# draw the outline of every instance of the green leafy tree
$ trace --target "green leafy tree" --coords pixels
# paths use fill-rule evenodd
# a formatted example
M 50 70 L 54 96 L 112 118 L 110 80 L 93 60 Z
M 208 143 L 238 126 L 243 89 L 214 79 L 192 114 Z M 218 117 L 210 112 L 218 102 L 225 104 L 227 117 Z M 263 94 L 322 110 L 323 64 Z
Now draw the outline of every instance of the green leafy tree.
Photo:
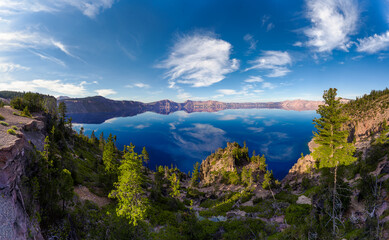
M 319 106 L 317 112 L 322 117 L 314 119 L 315 127 L 318 131 L 314 133 L 314 140 L 318 145 L 318 147 L 314 149 L 313 156 L 318 162 L 318 168 L 333 168 L 334 177 L 332 197 L 333 197 L 332 211 L 333 231 L 334 235 L 336 232 L 336 221 L 339 220 L 337 212 L 336 201 L 337 203 L 337 171 L 339 165 L 349 165 L 357 159 L 353 155 L 355 148 L 352 144 L 347 142 L 347 140 L 349 133 L 347 130 L 343 130 L 343 124 L 347 121 L 347 117 L 343 116 L 341 110 L 341 105 L 340 100 L 336 98 L 337 92 L 337 88 L 331 88 L 328 90 L 324 91 L 323 98 L 326 104 Z
M 200 165 L 199 162 L 196 162 L 194 166 L 194 168 L 192 173 L 192 177 L 190 183 L 191 186 L 196 186 L 198 185 L 198 181 L 200 177 L 200 174 L 199 169 Z
M 118 182 L 114 183 L 115 188 L 109 195 L 110 198 L 116 198 L 118 201 L 118 205 L 116 211 L 117 215 L 125 217 L 128 219 L 130 224 L 137 225 L 139 221 L 144 219 L 146 216 L 146 212 L 150 206 L 148 199 L 142 186 L 145 178 L 144 177 L 142 169 L 144 156 L 142 155 L 138 155 L 134 150 L 134 145 L 130 146 L 127 146 L 126 152 L 119 168 L 119 173 Z

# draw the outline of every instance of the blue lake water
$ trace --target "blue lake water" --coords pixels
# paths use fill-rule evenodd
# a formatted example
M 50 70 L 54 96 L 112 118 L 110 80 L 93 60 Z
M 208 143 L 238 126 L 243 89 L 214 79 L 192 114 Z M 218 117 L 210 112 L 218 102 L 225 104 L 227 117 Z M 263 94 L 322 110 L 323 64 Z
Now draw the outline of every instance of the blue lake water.
M 208 112 L 188 113 L 181 111 L 166 115 L 149 112 L 130 117 L 122 117 L 110 119 L 101 124 L 74 124 L 74 128 L 78 131 L 82 125 L 89 136 L 93 129 L 98 137 L 103 130 L 105 138 L 111 133 L 117 136 L 117 147 L 123 150 L 123 146 L 132 143 L 136 146 L 136 151 L 141 152 L 144 145 L 150 156 L 149 167 L 153 169 L 158 165 L 177 166 L 180 170 L 185 172 L 192 171 L 195 162 L 200 162 L 213 152 L 220 147 L 224 148 L 227 142 L 237 141 L 242 146 L 245 140 L 251 154 L 254 149 L 257 154 L 265 154 L 268 165 L 278 179 L 282 179 L 297 160 L 302 153 L 307 154 L 309 150 L 307 144 L 312 137 L 314 128 L 311 120 L 318 115 L 313 111 L 304 111 L 300 112 L 275 109 L 241 109 L 237 110 L 226 110 L 218 112 Z

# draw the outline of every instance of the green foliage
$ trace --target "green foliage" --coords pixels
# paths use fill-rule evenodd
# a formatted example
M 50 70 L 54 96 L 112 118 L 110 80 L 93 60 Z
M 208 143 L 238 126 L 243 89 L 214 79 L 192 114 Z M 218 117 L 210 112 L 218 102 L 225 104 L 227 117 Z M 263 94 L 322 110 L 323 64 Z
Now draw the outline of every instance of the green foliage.
M 347 142 L 347 138 L 349 134 L 347 130 L 342 130 L 343 124 L 347 121 L 347 117 L 342 116 L 341 109 L 340 100 L 336 99 L 337 89 L 330 88 L 324 92 L 323 97 L 325 101 L 325 105 L 320 105 L 317 113 L 321 115 L 320 119 L 315 118 L 314 121 L 317 132 L 314 133 L 315 137 L 314 138 L 315 142 L 319 145 L 312 154 L 314 158 L 319 160 L 319 168 L 327 167 L 332 168 L 341 165 L 349 165 L 357 159 L 352 156 L 356 148 L 353 145 Z
M 6 122 L 2 121 L 0 121 L 0 124 L 4 126 L 8 126 L 10 125 Z
M 12 129 L 8 129 L 7 132 L 7 133 L 12 135 L 16 135 L 16 134 L 15 130 L 11 128 Z
M 170 183 L 171 191 L 170 195 L 173 197 L 178 197 L 180 194 L 180 189 L 179 191 L 180 185 L 180 181 L 176 174 L 177 173 L 173 173 L 169 178 Z
M 119 168 L 119 173 L 118 182 L 115 183 L 115 188 L 109 195 L 110 198 L 115 198 L 119 201 L 116 210 L 117 215 L 125 217 L 129 222 L 135 226 L 142 220 L 146 217 L 146 212 L 149 207 L 149 203 L 148 199 L 145 195 L 145 192 L 141 185 L 144 183 L 144 178 L 142 170 L 143 165 L 142 165 L 144 157 L 143 155 L 138 155 L 134 150 L 134 146 L 127 146 L 125 152 L 124 157 Z
M 287 192 L 285 191 L 281 191 L 281 192 L 275 195 L 275 199 L 279 200 L 280 201 L 288 202 L 288 203 L 292 204 L 296 203 L 296 202 L 298 198 L 298 196 Z
M 264 176 L 264 179 L 262 183 L 262 188 L 265 189 L 270 189 L 274 184 L 274 179 L 272 170 L 270 171 L 267 170 Z
M 194 167 L 192 174 L 192 179 L 191 177 L 190 185 L 193 187 L 198 185 L 198 182 L 200 178 L 200 174 L 199 170 L 200 164 L 197 162 L 196 162 L 193 167 Z
M 110 174 L 115 174 L 117 171 L 118 163 L 117 159 L 116 148 L 114 140 L 112 136 L 112 134 L 110 134 L 107 140 L 107 142 L 104 146 L 103 157 L 103 162 L 105 166 L 105 170 Z
M 1 99 L 0 102 L 0 108 L 3 108 L 5 104 Z
M 309 214 L 311 210 L 311 206 L 307 204 L 292 204 L 286 209 L 285 214 L 285 219 L 288 224 L 299 224 L 303 222 L 305 222 L 305 217 Z
M 18 130 L 18 127 L 13 125 L 13 126 L 10 127 L 14 130 Z
M 65 209 L 66 203 L 67 202 L 71 201 L 73 197 L 73 183 L 74 185 L 73 179 L 69 170 L 65 169 L 63 169 L 60 175 L 59 188 L 59 196 L 63 203 L 63 210 Z
M 0 113 L 0 120 L 5 120 L 5 119 Z
M 32 117 L 32 116 L 28 108 L 28 106 L 25 106 L 23 110 L 20 115 L 24 117 Z

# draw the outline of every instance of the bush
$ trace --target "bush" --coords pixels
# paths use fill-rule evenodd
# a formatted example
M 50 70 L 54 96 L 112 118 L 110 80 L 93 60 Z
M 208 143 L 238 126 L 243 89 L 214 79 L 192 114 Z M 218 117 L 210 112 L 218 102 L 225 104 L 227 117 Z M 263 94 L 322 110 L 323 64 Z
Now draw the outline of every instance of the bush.
M 4 120 L 5 119 L 0 113 L 0 120 Z
M 0 108 L 4 107 L 4 105 L 5 105 L 3 101 L 0 100 Z
M 12 126 L 11 128 L 14 130 L 18 130 L 17 126 Z
M 0 124 L 4 126 L 8 126 L 10 124 L 6 123 L 8 122 L 0 121 Z
M 16 135 L 16 133 L 14 129 L 9 129 L 8 128 L 7 133 L 12 135 Z
M 285 218 L 288 224 L 301 224 L 305 222 L 305 217 L 310 214 L 311 206 L 307 204 L 292 204 L 286 209 L 285 214 Z

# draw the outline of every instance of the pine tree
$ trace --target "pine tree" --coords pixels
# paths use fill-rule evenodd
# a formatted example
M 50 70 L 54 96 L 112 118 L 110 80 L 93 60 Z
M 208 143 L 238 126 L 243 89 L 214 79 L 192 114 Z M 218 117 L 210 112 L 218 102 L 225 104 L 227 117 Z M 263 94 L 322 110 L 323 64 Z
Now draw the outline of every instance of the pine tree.
M 199 169 L 200 165 L 199 162 L 195 162 L 197 163 L 194 165 L 193 173 L 192 171 L 192 177 L 190 183 L 191 187 L 196 186 L 198 185 L 198 181 L 200 177 Z
M 65 210 L 66 202 L 71 201 L 73 197 L 74 192 L 73 191 L 73 180 L 70 171 L 66 169 L 63 169 L 60 176 L 59 186 L 58 190 L 59 190 L 60 199 L 62 200 L 63 204 L 63 211 Z
M 102 131 L 99 137 L 99 147 L 102 152 L 104 149 L 105 141 L 104 137 L 104 133 Z
M 150 205 L 148 199 L 142 186 L 145 178 L 142 171 L 143 163 L 143 155 L 138 155 L 134 150 L 134 145 L 128 146 L 126 152 L 119 168 L 119 173 L 118 182 L 115 183 L 115 188 L 109 195 L 110 198 L 116 198 L 118 201 L 118 205 L 116 211 L 117 215 L 126 217 L 129 221 L 130 224 L 137 225 L 138 221 L 143 220 L 146 216 L 146 212 Z
M 169 179 L 171 183 L 171 188 L 172 192 L 169 194 L 173 197 L 178 197 L 180 194 L 179 187 L 180 189 L 180 181 L 176 174 L 177 173 L 173 173 L 169 178 Z
M 147 165 L 149 161 L 149 155 L 145 147 L 143 147 L 142 152 L 142 154 L 144 158 L 144 160 L 146 164 Z
M 110 134 L 104 147 L 103 156 L 103 162 L 107 173 L 112 174 L 116 172 L 117 168 L 117 161 L 115 156 L 116 156 L 115 152 L 116 148 L 114 142 L 114 138 L 113 140 L 112 134 Z
M 325 105 L 321 105 L 317 111 L 321 116 L 319 119 L 315 118 L 314 121 L 317 132 L 314 133 L 314 141 L 319 145 L 312 154 L 315 159 L 318 160 L 318 164 L 319 168 L 333 168 L 334 177 L 333 194 L 332 215 L 331 217 L 333 221 L 333 234 L 336 234 L 336 226 L 337 214 L 336 210 L 337 192 L 337 174 L 338 166 L 343 165 L 349 165 L 357 159 L 353 155 L 355 148 L 352 144 L 347 142 L 347 138 L 349 134 L 348 131 L 342 129 L 343 125 L 348 119 L 342 115 L 340 99 L 336 99 L 337 89 L 330 88 L 329 90 L 324 91 L 323 98 L 325 102 Z

